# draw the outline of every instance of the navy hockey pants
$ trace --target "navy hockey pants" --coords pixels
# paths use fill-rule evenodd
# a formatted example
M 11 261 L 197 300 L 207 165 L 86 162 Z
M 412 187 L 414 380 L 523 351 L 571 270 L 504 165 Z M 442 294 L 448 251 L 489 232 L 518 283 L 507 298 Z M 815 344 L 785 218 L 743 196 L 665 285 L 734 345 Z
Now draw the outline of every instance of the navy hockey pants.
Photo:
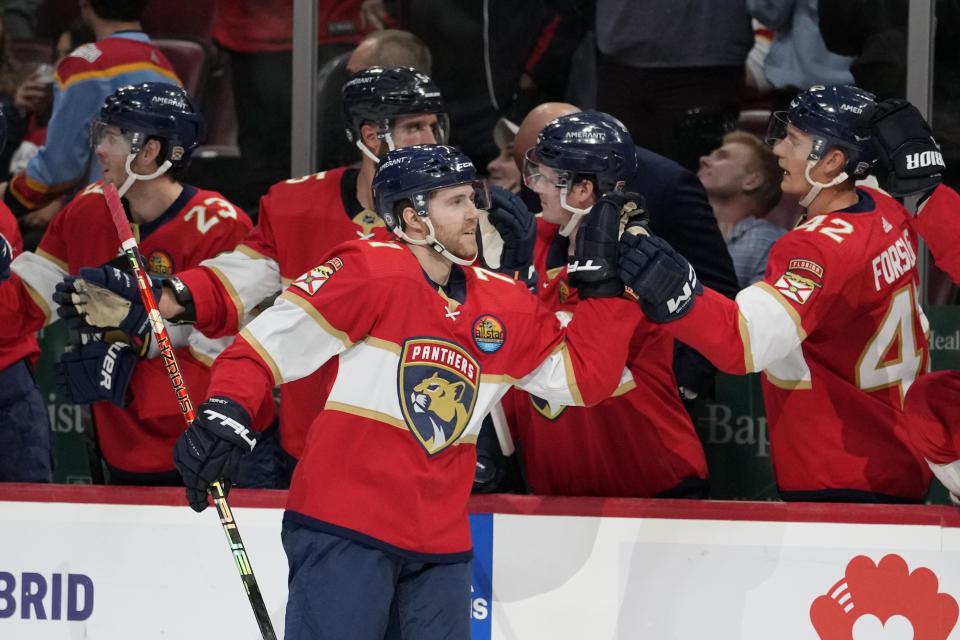
M 289 561 L 288 592 L 284 640 L 468 640 L 470 636 L 470 562 L 446 564 L 416 562 L 343 538 L 284 522 L 282 532 L 282 542 Z
M 41 393 L 34 380 L 28 361 L 23 359 L 0 371 L 0 482 L 52 482 L 52 441 L 48 410 Z

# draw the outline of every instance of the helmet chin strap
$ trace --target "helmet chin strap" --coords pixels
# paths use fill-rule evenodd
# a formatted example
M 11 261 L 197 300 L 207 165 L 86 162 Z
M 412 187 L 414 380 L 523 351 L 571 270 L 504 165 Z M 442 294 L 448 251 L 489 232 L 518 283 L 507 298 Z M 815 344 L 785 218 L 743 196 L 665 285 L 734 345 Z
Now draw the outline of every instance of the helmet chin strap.
M 433 249 L 452 262 L 462 266 L 469 266 L 475 262 L 479 254 L 479 248 L 476 255 L 469 259 L 459 258 L 446 249 L 446 247 L 436 239 L 434 229 L 429 217 L 423 217 L 422 219 L 428 227 L 428 236 L 423 239 L 414 239 L 409 236 L 398 226 L 392 232 L 406 242 L 410 244 L 419 245 L 423 246 L 428 245 Z
M 570 220 L 562 227 L 558 231 L 559 235 L 567 238 L 577 226 L 581 218 L 589 213 L 590 209 L 582 209 L 574 207 L 567 203 L 567 195 L 569 191 L 568 187 L 562 187 L 560 193 L 560 202 L 563 209 L 572 213 Z
M 356 145 L 362 153 L 372 160 L 375 164 L 379 164 L 379 158 L 364 144 L 362 140 L 358 139 Z M 395 145 L 392 139 L 392 134 L 388 131 L 382 138 L 386 141 L 389 151 L 395 150 Z
M 135 173 L 132 168 L 132 163 L 137 154 L 131 152 L 126 159 L 125 167 L 127 175 L 126 179 L 118 190 L 119 196 L 122 197 L 130 189 L 136 180 L 151 180 L 156 178 L 165 173 L 173 164 L 167 159 L 159 166 L 157 170 L 150 174 L 145 175 Z
M 804 175 L 806 180 L 811 187 L 807 194 L 799 201 L 799 205 L 805 208 L 818 196 L 822 189 L 832 187 L 845 181 L 848 177 L 846 171 L 841 171 L 833 180 L 828 183 L 821 183 L 813 180 L 810 175 L 810 171 L 820 160 L 808 160 Z

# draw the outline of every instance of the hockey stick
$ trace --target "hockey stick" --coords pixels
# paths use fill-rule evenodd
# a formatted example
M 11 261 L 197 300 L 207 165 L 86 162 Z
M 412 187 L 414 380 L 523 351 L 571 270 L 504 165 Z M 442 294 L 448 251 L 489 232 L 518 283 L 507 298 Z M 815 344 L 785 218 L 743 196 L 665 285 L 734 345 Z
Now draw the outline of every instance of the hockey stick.
M 194 407 L 187 389 L 168 334 L 153 294 L 143 261 L 116 188 L 113 184 L 103 184 L 103 192 L 124 252 L 128 257 L 135 276 L 143 304 L 147 310 L 152 332 L 158 346 L 175 393 L 179 407 L 188 426 L 195 420 Z M 210 491 L 241 576 L 250 604 L 264 640 L 276 640 L 276 636 L 233 515 L 223 491 L 222 483 L 218 480 L 211 484 Z

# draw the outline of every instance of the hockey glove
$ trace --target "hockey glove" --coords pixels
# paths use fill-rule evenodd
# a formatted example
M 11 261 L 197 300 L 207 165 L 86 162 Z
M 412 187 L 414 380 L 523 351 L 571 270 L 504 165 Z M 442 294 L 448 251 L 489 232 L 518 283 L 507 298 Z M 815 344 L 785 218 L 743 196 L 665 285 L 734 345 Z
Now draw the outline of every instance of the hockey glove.
M 0 233 L 0 283 L 10 278 L 10 265 L 12 261 L 12 248 L 10 244 L 4 236 Z
M 497 270 L 510 275 L 528 286 L 536 285 L 536 272 L 532 268 L 537 231 L 536 218 L 519 196 L 501 187 L 489 185 L 491 204 L 487 218 L 503 242 L 499 257 L 499 266 Z
M 251 419 L 246 410 L 233 400 L 224 396 L 214 396 L 197 407 L 197 417 L 178 439 L 174 446 L 173 453 L 174 462 L 185 483 L 187 501 L 195 511 L 201 512 L 208 506 L 207 495 L 208 489 L 213 482 L 221 480 L 225 496 L 237 475 L 239 462 L 242 456 L 252 451 L 257 441 L 257 434 L 250 429 Z
M 57 314 L 64 320 L 68 327 L 80 331 L 95 331 L 107 327 L 117 327 L 131 336 L 142 338 L 149 332 L 148 315 L 141 299 L 135 277 L 114 267 L 107 266 L 94 268 L 80 268 L 78 277 L 70 275 L 57 285 L 53 298 L 58 305 Z M 155 298 L 159 300 L 162 290 L 160 280 L 150 279 Z
M 623 293 L 623 286 L 618 273 L 618 239 L 627 223 L 645 224 L 646 215 L 642 208 L 643 197 L 633 193 L 611 193 L 601 198 L 581 222 L 576 233 L 575 254 L 568 261 L 568 273 L 570 284 L 577 288 L 578 296 L 582 299 L 593 297 L 617 297 Z
M 621 237 L 619 245 L 619 273 L 625 285 L 627 295 L 639 301 L 643 313 L 654 322 L 661 323 L 677 320 L 687 314 L 693 307 L 696 296 L 703 293 L 703 287 L 690 263 L 661 238 L 649 235 L 646 230 L 639 227 L 631 227 Z
M 66 399 L 73 404 L 89 404 L 102 401 L 107 401 L 121 408 L 126 405 L 126 394 L 138 357 L 130 345 L 120 342 L 109 343 L 99 342 L 90 342 L 78 348 L 68 350 L 63 353 L 57 368 L 58 387 Z
M 879 157 L 876 173 L 880 186 L 894 197 L 903 197 L 919 193 L 925 198 L 940 184 L 946 167 L 940 149 L 933 136 L 931 129 L 915 106 L 903 99 L 887 99 L 869 109 L 862 117 L 861 123 L 865 122 L 873 136 L 873 143 Z

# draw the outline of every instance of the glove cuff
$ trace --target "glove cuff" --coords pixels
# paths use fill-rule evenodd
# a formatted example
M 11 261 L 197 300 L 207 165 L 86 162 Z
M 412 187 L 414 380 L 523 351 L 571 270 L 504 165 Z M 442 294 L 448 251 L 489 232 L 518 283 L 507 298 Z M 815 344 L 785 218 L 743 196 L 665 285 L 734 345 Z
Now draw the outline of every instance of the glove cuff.
M 213 396 L 197 407 L 197 417 L 195 424 L 222 439 L 231 442 L 241 448 L 247 453 L 252 451 L 257 442 L 258 434 L 250 428 L 251 420 L 249 413 L 237 402 L 225 396 Z

